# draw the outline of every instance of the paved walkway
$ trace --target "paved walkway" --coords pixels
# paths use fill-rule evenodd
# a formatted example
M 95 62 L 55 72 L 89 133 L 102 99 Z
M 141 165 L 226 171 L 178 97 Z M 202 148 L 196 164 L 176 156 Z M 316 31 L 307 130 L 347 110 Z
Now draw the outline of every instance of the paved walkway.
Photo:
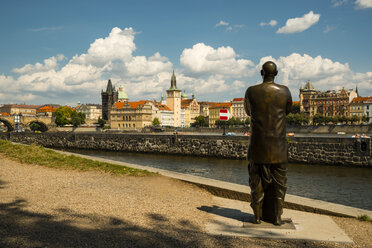
M 371 247 L 372 224 L 347 218 L 325 217 L 335 228 L 334 232 L 324 231 L 319 241 L 310 241 L 314 238 L 298 237 L 291 238 L 289 233 L 295 233 L 305 227 L 307 220 L 302 224 L 299 217 L 302 213 L 285 211 L 285 218 L 291 218 L 296 229 L 280 229 L 276 231 L 269 226 L 264 231 L 267 235 L 263 238 L 251 238 L 258 235 L 246 235 L 247 230 L 260 231 L 255 227 L 251 228 L 246 220 L 250 213 L 248 203 L 218 198 L 194 185 L 163 176 L 140 177 L 114 176 L 98 172 L 86 172 L 59 170 L 30 165 L 23 165 L 12 161 L 0 155 L 0 247 Z M 324 230 L 324 216 L 318 216 L 314 225 L 305 232 L 312 232 Z M 222 227 L 229 227 L 231 230 L 218 230 Z M 355 244 L 350 244 L 347 235 L 353 240 Z M 219 221 L 221 225 L 214 226 Z M 274 233 L 278 231 L 281 237 Z M 337 238 L 336 234 L 344 238 Z

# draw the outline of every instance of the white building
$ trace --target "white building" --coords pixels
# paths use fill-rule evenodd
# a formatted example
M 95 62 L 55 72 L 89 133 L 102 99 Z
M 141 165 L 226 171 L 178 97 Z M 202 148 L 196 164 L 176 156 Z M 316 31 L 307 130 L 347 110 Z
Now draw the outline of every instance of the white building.
M 98 104 L 83 104 L 81 105 L 76 107 L 76 110 L 85 114 L 87 123 L 88 122 L 97 122 L 100 117 L 102 117 L 102 105 Z

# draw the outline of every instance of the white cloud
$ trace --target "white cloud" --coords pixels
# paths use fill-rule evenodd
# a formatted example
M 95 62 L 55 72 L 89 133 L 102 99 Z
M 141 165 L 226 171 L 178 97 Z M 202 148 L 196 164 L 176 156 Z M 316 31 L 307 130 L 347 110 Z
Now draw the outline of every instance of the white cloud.
M 134 41 L 135 34 L 136 34 L 132 28 L 126 28 L 123 30 L 117 27 L 113 28 L 108 37 L 96 39 L 90 46 L 86 54 L 79 55 L 75 55 L 69 63 L 84 64 L 90 64 L 95 65 L 102 66 L 111 61 L 120 60 L 124 62 L 130 61 L 132 58 L 132 54 L 136 48 Z
M 312 10 L 310 12 L 301 17 L 294 18 L 286 20 L 286 25 L 278 29 L 276 33 L 283 34 L 289 34 L 294 33 L 301 32 L 309 28 L 318 22 L 320 17 L 320 14 L 314 14 Z
M 270 22 L 264 23 L 266 22 L 262 22 L 258 25 L 263 26 L 268 26 L 266 25 L 272 26 L 272 27 L 277 25 L 277 21 L 275 20 L 270 20 Z
M 126 89 L 130 98 L 137 99 L 141 97 L 145 97 L 153 96 L 154 92 L 165 90 L 156 88 L 163 85 L 159 80 L 164 80 L 164 74 L 169 76 L 167 80 L 169 84 L 173 64 L 168 59 L 157 52 L 152 56 L 148 58 L 144 56 L 132 56 L 136 48 L 134 41 L 136 33 L 132 28 L 121 29 L 115 26 L 107 37 L 96 39 L 89 47 L 88 52 L 74 56 L 62 67 L 59 62 L 65 59 L 65 56 L 59 55 L 46 59 L 42 63 L 28 64 L 20 68 L 14 68 L 13 72 L 20 75 L 15 78 L 4 75 L 0 75 L 0 84 L 2 87 L 2 94 L 8 97 L 2 97 L 1 101 L 16 101 L 20 95 L 24 96 L 23 100 L 28 100 L 40 103 L 55 101 L 57 103 L 75 102 L 80 99 L 89 102 L 100 102 L 100 90 L 106 86 L 108 78 L 112 78 L 113 83 L 126 85 L 131 88 Z
M 190 48 L 184 49 L 180 57 L 180 61 L 182 66 L 184 66 L 186 73 L 193 75 L 205 75 L 207 74 L 212 75 L 216 74 L 228 77 L 241 77 L 246 76 L 249 71 L 249 67 L 254 65 L 252 61 L 244 59 L 236 59 L 238 57 L 233 48 L 229 47 L 220 47 L 216 49 L 203 43 L 199 43 Z
M 228 26 L 229 24 L 229 23 L 222 20 L 220 20 L 220 22 L 215 25 L 216 27 L 221 26 Z
M 279 73 L 276 81 L 290 87 L 292 94 L 298 95 L 300 86 L 305 84 L 307 80 L 311 81 L 317 90 L 326 90 L 339 89 L 343 87 L 347 89 L 354 88 L 357 84 L 361 92 L 365 92 L 363 95 L 372 95 L 372 72 L 362 73 L 356 73 L 352 72 L 348 64 L 348 63 L 343 64 L 339 62 L 335 62 L 327 58 L 323 58 L 320 56 L 312 57 L 306 54 L 302 55 L 293 52 L 291 55 L 284 57 L 280 57 L 276 59 L 272 57 L 265 57 L 261 58 L 260 62 L 256 67 L 256 73 L 260 70 L 263 63 L 269 60 L 273 61 L 277 64 Z
M 65 58 L 65 56 L 61 54 L 54 56 L 44 60 L 44 64 L 38 63 L 37 63 L 34 65 L 28 64 L 24 66 L 21 68 L 14 68 L 12 71 L 18 74 L 26 74 L 38 72 L 47 71 L 54 69 L 57 69 L 58 63 L 60 61 L 64 60 Z
M 357 9 L 359 9 L 372 8 L 372 0 L 356 0 L 355 3 Z
M 332 7 L 338 7 L 344 4 L 348 3 L 348 0 L 331 0 L 332 3 Z

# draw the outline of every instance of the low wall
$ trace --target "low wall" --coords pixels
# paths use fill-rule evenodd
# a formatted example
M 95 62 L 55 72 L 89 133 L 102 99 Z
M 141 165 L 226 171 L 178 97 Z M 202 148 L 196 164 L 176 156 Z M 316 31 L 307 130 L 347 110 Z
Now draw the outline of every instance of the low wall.
M 94 133 L 72 133 L 62 132 L 30 133 L 20 133 L 12 132 L 10 133 L 0 133 L 0 139 L 6 139 L 14 142 L 28 144 L 36 143 L 42 146 L 54 148 L 66 148 L 89 149 L 136 152 L 173 154 L 197 156 L 207 156 L 223 158 L 240 159 L 246 159 L 250 138 L 243 136 L 184 135 L 142 134 L 116 134 Z M 318 164 L 340 165 L 364 167 L 372 167 L 371 150 L 371 139 L 333 138 L 313 137 L 315 138 L 303 137 L 291 137 L 289 145 L 289 158 L 290 162 L 296 162 Z

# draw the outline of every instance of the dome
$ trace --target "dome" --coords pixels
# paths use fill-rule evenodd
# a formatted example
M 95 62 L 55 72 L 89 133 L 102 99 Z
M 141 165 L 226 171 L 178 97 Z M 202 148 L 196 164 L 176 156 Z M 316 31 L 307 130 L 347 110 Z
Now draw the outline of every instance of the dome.
M 123 87 L 121 84 L 119 87 L 118 94 L 118 98 L 119 100 L 124 99 L 128 99 L 128 97 L 124 90 L 123 91 Z

